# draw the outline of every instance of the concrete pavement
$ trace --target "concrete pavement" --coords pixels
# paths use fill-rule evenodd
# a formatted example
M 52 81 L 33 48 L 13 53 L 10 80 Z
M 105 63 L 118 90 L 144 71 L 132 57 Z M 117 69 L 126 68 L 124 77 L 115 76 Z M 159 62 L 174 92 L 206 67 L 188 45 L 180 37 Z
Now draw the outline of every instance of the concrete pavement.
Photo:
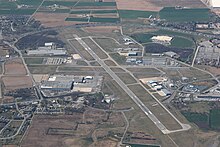
M 80 38 L 76 35 L 74 35 L 75 39 L 84 47 L 84 49 L 88 51 L 91 55 L 104 69 L 117 83 L 130 97 L 140 108 L 145 114 L 147 117 L 151 119 L 156 126 L 160 129 L 163 134 L 168 134 L 172 132 L 178 131 L 182 131 L 187 129 L 187 130 L 191 127 L 184 127 L 182 124 L 183 130 L 175 130 L 171 131 L 166 128 L 158 119 L 144 104 L 127 86 L 110 68 L 105 64 L 103 60 L 101 60 L 91 48 Z M 70 40 L 67 41 L 71 44 Z

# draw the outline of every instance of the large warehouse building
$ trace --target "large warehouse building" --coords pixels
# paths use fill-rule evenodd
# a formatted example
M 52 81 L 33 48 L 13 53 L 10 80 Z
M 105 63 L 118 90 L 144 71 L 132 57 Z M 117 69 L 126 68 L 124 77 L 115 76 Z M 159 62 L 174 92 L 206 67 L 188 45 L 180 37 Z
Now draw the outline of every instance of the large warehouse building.
M 211 0 L 211 4 L 213 8 L 220 8 L 220 0 Z

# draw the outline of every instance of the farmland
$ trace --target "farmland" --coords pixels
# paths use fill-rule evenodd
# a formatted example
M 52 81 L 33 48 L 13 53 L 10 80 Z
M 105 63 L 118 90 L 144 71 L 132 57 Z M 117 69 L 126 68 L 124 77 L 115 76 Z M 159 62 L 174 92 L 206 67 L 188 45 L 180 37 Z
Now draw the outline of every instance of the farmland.
M 34 13 L 39 5 L 41 4 L 42 0 L 25 0 L 9 1 L 4 0 L 0 2 L 0 15 L 8 14 L 23 15 L 30 15 Z
M 5 67 L 5 74 L 8 75 L 24 75 L 26 74 L 26 70 L 21 60 L 20 59 L 16 59 L 14 60 L 13 60 L 6 62 Z
M 120 21 L 116 7 L 116 3 L 114 1 L 104 2 L 84 1 L 76 2 L 78 1 L 44 1 L 43 3 L 37 12 L 34 17 L 38 20 L 41 20 L 44 25 L 45 23 L 45 26 L 56 26 L 56 25 L 56 24 L 52 24 L 52 22 L 54 19 L 54 17 L 48 17 L 47 20 L 42 20 L 42 17 L 48 15 L 47 13 L 54 14 L 56 14 L 56 18 L 60 18 L 60 22 L 57 25 L 58 26 L 63 25 L 92 22 L 91 23 L 103 22 L 110 23 L 115 23 L 120 22 Z
M 141 18 L 149 18 L 150 16 L 154 16 L 154 18 L 157 14 L 157 12 L 149 11 L 132 10 L 119 10 L 119 12 L 120 18 L 125 19 L 136 19 L 140 17 Z
M 196 21 L 194 22 L 201 21 L 208 21 L 210 16 L 210 10 L 205 8 L 199 9 L 176 9 L 172 7 L 166 7 L 168 8 L 163 8 L 159 13 L 161 19 L 164 19 L 168 21 L 179 22 L 187 22 Z
M 220 128 L 220 121 L 219 117 L 220 113 L 220 110 L 216 109 L 214 109 L 210 111 L 210 116 L 209 120 L 210 126 L 211 128 L 219 130 Z

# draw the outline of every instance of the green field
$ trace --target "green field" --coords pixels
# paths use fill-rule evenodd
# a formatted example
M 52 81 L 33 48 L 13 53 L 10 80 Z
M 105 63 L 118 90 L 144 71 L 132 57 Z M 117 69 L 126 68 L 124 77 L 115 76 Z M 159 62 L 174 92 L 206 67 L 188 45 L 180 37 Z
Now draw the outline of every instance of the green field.
M 171 42 L 171 47 L 186 48 L 193 48 L 195 47 L 195 43 L 193 41 L 189 36 L 185 36 L 185 35 L 181 33 L 177 33 L 169 31 L 160 30 L 158 31 L 147 33 L 142 33 L 132 34 L 131 37 L 137 41 L 142 44 L 151 43 L 151 38 L 156 35 L 167 35 L 172 36 L 174 37 Z
M 144 18 L 149 18 L 152 14 L 152 16 L 156 16 L 157 14 L 157 12 L 148 11 L 144 11 L 130 10 L 119 10 L 119 14 L 122 19 L 135 19 L 139 17 Z
M 13 10 L 17 8 L 17 5 L 21 5 L 24 4 L 22 5 L 36 6 L 34 7 L 41 5 L 39 4 L 43 1 L 41 0 L 19 0 L 15 1 L 1 0 L 0 3 L 0 8 L 1 10 L 5 10 L 6 8 L 6 10 L 10 9 L 12 10 L 13 8 Z
M 125 63 L 126 57 L 122 56 L 117 53 L 111 53 L 109 54 L 118 64 L 122 64 Z
M 171 42 L 171 46 L 174 47 L 186 48 L 190 48 L 196 45 L 194 43 L 192 40 L 181 37 L 174 37 L 172 41 Z
M 104 14 L 113 13 L 117 13 L 117 10 L 83 10 L 85 11 L 81 10 L 79 11 L 71 11 L 70 14 Z
M 145 33 L 147 34 L 143 33 L 139 33 L 137 34 L 133 34 L 130 36 L 138 42 L 142 44 L 145 43 L 153 42 L 151 40 L 151 38 L 155 35 L 152 33 Z
M 208 123 L 208 115 L 207 114 L 197 113 L 185 112 L 181 113 L 186 117 L 188 121 L 196 123 L 198 122 L 202 123 L 200 122 L 204 123 Z
M 35 9 L 12 9 L 10 10 L 0 10 L 0 15 L 6 15 L 8 14 L 13 15 L 11 14 L 16 15 L 32 15 L 35 11 Z
M 212 109 L 214 110 L 210 110 L 210 114 L 209 116 L 210 120 L 209 118 L 209 124 L 212 129 L 220 129 L 220 110 L 218 109 Z
M 75 5 L 76 3 L 77 2 L 67 1 L 44 1 L 42 5 L 43 6 L 50 6 L 56 4 L 56 5 L 70 7 Z
M 82 10 L 78 11 L 71 11 L 70 14 L 90 14 L 91 12 L 91 10 Z
M 70 11 L 70 9 L 56 9 L 53 11 L 49 10 L 51 11 L 45 10 L 38 10 L 38 12 L 51 13 L 69 13 Z
M 65 21 L 75 21 L 88 22 L 88 21 L 91 22 L 98 22 L 109 23 L 113 23 L 120 22 L 120 19 L 118 18 L 106 18 L 92 17 L 89 19 L 85 17 L 83 18 L 66 18 Z
M 9 15 L 7 14 L 12 15 L 32 15 L 35 11 L 37 7 L 41 4 L 42 0 L 22 0 L 12 1 L 4 0 L 0 0 L 0 15 Z M 18 5 L 27 5 L 32 7 L 27 8 L 26 6 L 25 8 L 23 7 L 18 9 Z
M 117 10 L 94 10 L 93 9 L 92 14 L 100 14 L 113 13 L 118 13 Z
M 1 0 L 3 1 L 0 1 L 0 9 L 16 9 L 17 8 L 17 4 L 14 2 L 9 2 L 5 0 Z
M 191 21 L 198 22 L 205 22 L 210 20 L 210 10 L 207 8 L 201 8 L 185 9 L 176 9 L 173 7 L 164 7 L 159 13 L 160 18 L 168 21 L 175 22 L 193 22 Z
M 87 17 L 83 18 L 69 18 L 69 17 L 64 20 L 66 21 L 75 21 L 84 22 L 88 22 L 88 18 Z
M 45 58 L 25 58 L 25 62 L 27 65 L 32 64 L 42 64 L 44 59 Z
M 81 2 L 77 3 L 76 7 L 77 6 L 116 6 L 116 2 Z
M 120 22 L 120 18 L 103 18 L 95 17 L 91 17 L 89 21 L 90 22 L 101 22 L 114 23 Z
M 15 2 L 19 5 L 23 5 L 22 4 L 26 5 L 35 6 L 39 6 L 43 0 L 18 0 Z

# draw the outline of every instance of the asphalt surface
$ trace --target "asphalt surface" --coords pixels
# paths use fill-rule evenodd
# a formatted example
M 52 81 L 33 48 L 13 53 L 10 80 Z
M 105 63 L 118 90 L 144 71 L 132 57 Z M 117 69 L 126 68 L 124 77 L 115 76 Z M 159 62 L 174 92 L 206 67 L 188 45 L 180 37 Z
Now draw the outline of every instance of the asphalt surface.
M 76 35 L 75 34 L 75 38 L 91 55 L 104 69 L 117 83 L 131 98 L 141 109 L 153 122 L 164 134 L 168 134 L 170 132 L 157 118 L 143 103 L 126 85 L 109 67 L 105 64 L 103 60 L 101 60 L 89 46 L 80 38 Z

